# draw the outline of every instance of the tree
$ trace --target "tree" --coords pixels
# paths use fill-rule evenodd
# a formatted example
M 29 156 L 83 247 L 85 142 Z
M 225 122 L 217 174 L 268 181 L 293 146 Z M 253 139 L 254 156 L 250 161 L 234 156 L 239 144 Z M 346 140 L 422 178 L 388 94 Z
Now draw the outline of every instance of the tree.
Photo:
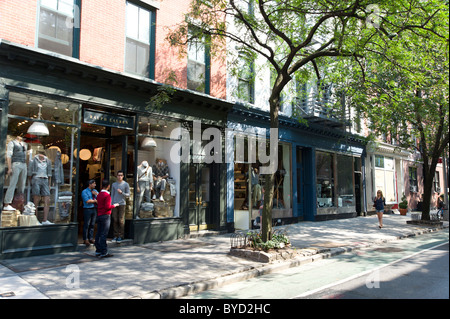
M 310 64 L 317 74 L 317 79 L 321 79 L 320 70 L 326 67 L 330 57 L 352 57 L 354 64 L 363 59 L 366 45 L 381 38 L 387 41 L 392 34 L 411 29 L 423 29 L 433 19 L 435 11 L 429 5 L 432 1 L 423 3 L 415 0 L 370 1 L 366 0 L 336 1 L 320 0 L 316 1 L 292 0 L 193 0 L 190 9 L 186 14 L 185 22 L 177 26 L 169 36 L 171 44 L 185 47 L 191 38 L 200 38 L 206 35 L 211 36 L 212 51 L 227 49 L 227 39 L 232 43 L 228 47 L 236 47 L 252 56 L 263 57 L 276 73 L 276 77 L 273 82 L 269 99 L 270 111 L 270 127 L 276 129 L 280 126 L 278 120 L 281 92 L 294 77 L 301 79 L 309 75 L 305 71 Z M 262 220 L 263 227 L 262 234 L 263 241 L 269 240 L 271 235 L 273 197 L 275 174 L 267 174 L 265 182 L 265 197 Z M 421 14 L 413 19 L 404 19 L 403 15 L 410 15 L 414 12 Z
M 448 5 L 443 5 L 439 11 L 435 11 L 433 19 L 424 28 L 412 29 L 395 36 L 388 43 L 374 42 L 367 46 L 364 63 L 353 69 L 347 61 L 342 61 L 335 71 L 339 78 L 346 77 L 346 87 L 341 86 L 351 104 L 369 119 L 371 131 L 374 137 L 385 136 L 392 140 L 400 147 L 419 152 L 423 163 L 424 183 L 422 219 L 429 220 L 434 175 L 439 158 L 448 150 L 449 136 L 449 88 Z

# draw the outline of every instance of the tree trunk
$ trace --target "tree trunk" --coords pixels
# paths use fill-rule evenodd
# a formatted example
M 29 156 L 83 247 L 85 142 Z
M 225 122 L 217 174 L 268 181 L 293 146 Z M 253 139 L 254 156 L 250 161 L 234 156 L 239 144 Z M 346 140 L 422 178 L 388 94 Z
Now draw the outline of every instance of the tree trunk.
M 271 239 L 272 235 L 272 213 L 273 203 L 274 189 L 275 173 L 266 175 L 265 179 L 264 192 L 264 203 L 262 215 L 262 226 L 261 233 L 263 242 L 266 242 Z M 274 128 L 279 129 L 278 109 L 279 111 L 279 97 L 273 97 L 273 95 L 270 99 L 270 128 Z M 274 156 L 278 156 L 278 152 L 275 154 L 271 154 Z
M 422 199 L 423 203 L 422 210 L 422 220 L 430 220 L 430 208 L 431 202 L 433 195 L 433 181 L 435 173 L 437 160 L 432 159 L 432 165 L 428 166 L 429 165 L 424 165 L 423 176 L 424 174 L 424 190 Z

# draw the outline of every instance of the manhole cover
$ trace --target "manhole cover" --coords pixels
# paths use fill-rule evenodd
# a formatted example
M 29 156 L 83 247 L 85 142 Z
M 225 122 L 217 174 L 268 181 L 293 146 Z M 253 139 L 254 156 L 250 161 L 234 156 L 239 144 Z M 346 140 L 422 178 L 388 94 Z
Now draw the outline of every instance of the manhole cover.
M 382 247 L 384 248 L 379 248 L 373 249 L 376 251 L 389 253 L 392 252 L 401 252 L 404 250 L 400 248 L 390 247 Z

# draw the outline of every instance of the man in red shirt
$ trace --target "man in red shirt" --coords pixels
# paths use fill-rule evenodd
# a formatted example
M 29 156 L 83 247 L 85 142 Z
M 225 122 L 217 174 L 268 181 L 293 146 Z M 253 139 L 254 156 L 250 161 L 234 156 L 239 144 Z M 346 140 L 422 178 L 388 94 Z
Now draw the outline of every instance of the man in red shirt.
M 108 253 L 106 241 L 110 226 L 111 218 L 111 213 L 112 209 L 120 205 L 117 203 L 113 205 L 111 199 L 110 192 L 109 194 L 110 185 L 109 180 L 102 180 L 102 188 L 101 192 L 97 196 L 97 232 L 95 240 L 96 256 L 100 258 L 110 257 L 114 256 L 112 254 Z

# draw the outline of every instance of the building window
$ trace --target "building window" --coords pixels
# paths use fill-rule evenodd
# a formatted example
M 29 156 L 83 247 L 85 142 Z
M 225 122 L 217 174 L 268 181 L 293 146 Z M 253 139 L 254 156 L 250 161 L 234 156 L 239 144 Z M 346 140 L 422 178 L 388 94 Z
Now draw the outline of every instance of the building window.
M 41 0 L 39 8 L 38 47 L 43 49 L 69 56 L 78 57 L 78 46 L 75 44 L 78 43 L 78 32 L 75 31 L 79 29 L 79 6 L 72 0 Z
M 440 175 L 438 171 L 437 172 L 436 170 L 435 175 L 433 182 L 435 192 L 439 193 L 441 192 L 440 183 Z
M 239 57 L 238 66 L 238 99 L 242 101 L 250 103 L 254 103 L 254 64 L 252 59 L 242 53 Z
M 195 27 L 189 30 L 190 35 L 189 38 L 191 39 L 188 44 L 188 49 L 187 80 L 187 88 L 191 90 L 209 94 L 209 87 L 210 79 L 209 65 L 210 57 L 209 46 L 207 45 L 208 37 L 201 39 L 196 38 L 194 34 L 196 30 Z
M 154 71 L 152 65 L 152 61 L 154 61 L 154 22 L 154 12 L 143 8 L 127 1 L 126 14 L 126 42 L 125 65 L 125 71 L 131 73 L 154 79 Z
M 418 190 L 417 170 L 417 168 L 415 167 L 409 167 L 409 178 L 410 192 L 417 192 Z

